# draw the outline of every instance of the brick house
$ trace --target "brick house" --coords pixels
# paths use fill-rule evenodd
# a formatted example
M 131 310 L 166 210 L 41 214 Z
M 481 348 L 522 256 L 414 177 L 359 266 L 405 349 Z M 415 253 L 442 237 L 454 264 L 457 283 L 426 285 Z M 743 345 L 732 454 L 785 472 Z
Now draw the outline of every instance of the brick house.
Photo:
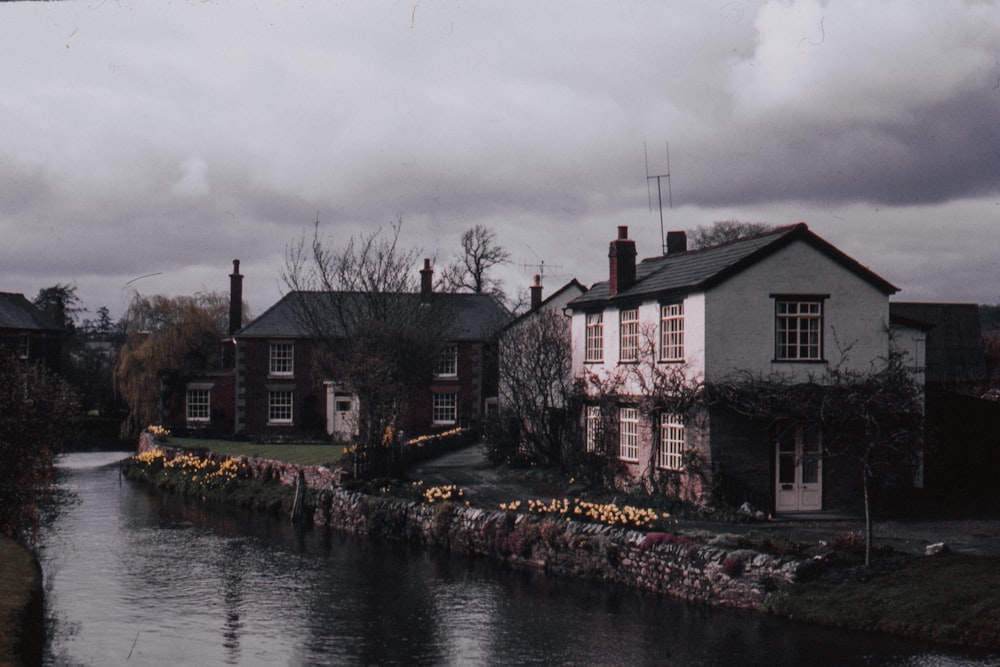
M 698 414 L 643 414 L 634 398 L 642 392 L 642 381 L 628 371 L 648 363 L 648 373 L 677 371 L 694 381 L 710 383 L 740 372 L 762 377 L 778 373 L 792 384 L 821 376 L 835 364 L 862 372 L 889 351 L 889 296 L 898 289 L 800 224 L 720 245 L 688 251 L 685 232 L 669 232 L 665 255 L 636 262 L 636 247 L 623 226 L 609 248 L 609 278 L 570 302 L 574 376 L 620 380 L 617 402 L 609 416 L 594 401 L 581 417 L 586 448 L 592 448 L 598 438 L 613 438 L 619 465 L 635 480 L 654 474 L 673 477 L 683 494 L 704 501 L 712 488 L 737 505 L 746 499 L 761 509 L 774 512 L 816 511 L 850 504 L 854 481 L 837 474 L 836 462 L 820 459 L 821 435 L 794 429 L 779 433 L 716 405 L 699 408 Z M 701 475 L 694 475 L 683 461 L 692 451 L 702 460 Z
M 309 437 L 349 441 L 357 432 L 358 400 L 349 386 L 337 378 L 324 376 L 317 365 L 320 343 L 314 336 L 315 329 L 305 325 L 297 313 L 318 300 L 343 302 L 362 297 L 354 293 L 291 292 L 231 336 L 236 352 L 234 434 L 252 439 L 275 440 Z M 427 259 L 421 274 L 421 292 L 389 295 L 384 298 L 424 304 L 448 320 L 448 335 L 428 386 L 414 390 L 401 417 L 401 428 L 408 434 L 421 434 L 478 424 L 489 402 L 495 401 L 497 386 L 494 334 L 510 317 L 496 298 L 485 294 L 434 293 L 431 285 L 433 272 Z M 331 320 L 327 335 L 334 338 L 353 335 Z
M 31 303 L 23 294 L 0 292 L 0 346 L 9 350 L 26 363 L 40 361 L 53 370 L 59 371 L 63 337 L 66 334 L 62 324 L 57 322 L 48 314 Z

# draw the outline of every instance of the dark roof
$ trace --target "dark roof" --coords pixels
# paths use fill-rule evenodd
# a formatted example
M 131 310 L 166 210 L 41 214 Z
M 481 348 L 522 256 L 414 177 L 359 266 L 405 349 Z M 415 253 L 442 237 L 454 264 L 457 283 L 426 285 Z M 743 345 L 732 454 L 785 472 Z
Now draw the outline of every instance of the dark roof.
M 924 329 L 927 333 L 926 342 L 926 378 L 929 383 L 968 381 L 978 382 L 987 379 L 978 306 L 975 304 L 901 302 L 890 302 L 890 323 L 897 323 Z
M 896 287 L 809 230 L 805 222 L 711 247 L 646 259 L 636 266 L 636 282 L 611 297 L 607 281 L 595 284 L 589 291 L 572 301 L 570 305 L 578 308 L 611 300 L 616 301 L 658 295 L 682 294 L 709 289 L 725 281 L 795 241 L 805 242 L 863 280 L 868 282 L 888 295 L 899 291 Z
M 52 332 L 62 331 L 63 327 L 59 324 L 52 321 L 49 315 L 26 299 L 23 294 L 0 292 L 0 330 L 10 330 Z
M 311 329 L 296 314 L 300 308 L 310 309 L 314 312 L 333 312 L 334 301 L 343 303 L 347 310 L 351 307 L 347 300 L 361 301 L 370 297 L 362 293 L 342 292 L 290 292 L 282 297 L 278 302 L 233 335 L 238 338 L 256 337 L 309 338 L 313 337 Z M 470 340 L 486 340 L 510 320 L 510 314 L 493 296 L 485 294 L 434 293 L 429 305 L 450 321 L 449 340 L 459 341 Z M 417 305 L 421 295 L 414 293 L 382 295 L 386 300 L 405 300 L 408 306 Z M 341 324 L 331 317 L 328 334 L 335 337 L 346 335 Z

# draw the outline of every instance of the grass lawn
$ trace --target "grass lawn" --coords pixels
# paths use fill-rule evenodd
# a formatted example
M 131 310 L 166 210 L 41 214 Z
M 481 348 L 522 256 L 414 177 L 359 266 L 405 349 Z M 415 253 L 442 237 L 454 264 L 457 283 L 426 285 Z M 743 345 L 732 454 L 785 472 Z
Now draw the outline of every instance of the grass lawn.
M 35 567 L 31 554 L 24 546 L 10 539 L 0 536 L 0 664 L 17 664 L 13 652 L 14 644 L 21 636 L 23 619 L 22 615 L 33 591 L 41 585 L 40 574 Z
M 836 581 L 820 580 L 795 586 L 769 603 L 768 610 L 793 619 L 852 629 L 889 632 L 928 640 L 958 644 L 1000 648 L 1000 558 L 949 554 L 915 559 L 902 566 L 869 576 L 862 572 L 856 577 Z
M 238 457 L 255 457 L 302 465 L 328 465 L 337 461 L 343 455 L 344 445 L 310 444 L 263 444 L 222 440 L 171 437 L 167 445 L 184 448 L 206 448 L 215 453 Z

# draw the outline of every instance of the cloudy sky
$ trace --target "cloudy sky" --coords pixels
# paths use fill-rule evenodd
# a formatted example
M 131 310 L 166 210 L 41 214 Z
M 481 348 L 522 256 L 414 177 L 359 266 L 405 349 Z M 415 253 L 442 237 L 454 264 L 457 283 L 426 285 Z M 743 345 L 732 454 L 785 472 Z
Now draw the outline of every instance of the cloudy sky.
M 319 221 L 334 242 L 403 218 L 402 242 L 443 263 L 455 253 L 461 231 L 479 223 L 492 228 L 515 260 L 504 274 L 510 290 L 527 285 L 543 261 L 546 288 L 554 289 L 573 276 L 588 284 L 606 278 L 608 245 L 618 225 L 628 225 L 643 257 L 660 252 L 660 215 L 648 205 L 646 146 L 649 173 L 666 173 L 668 146 L 673 206 L 665 211 L 667 229 L 688 229 L 728 219 L 786 224 L 800 221 L 901 288 L 898 299 L 1000 303 L 1000 4 L 986 0 L 687 1 L 399 2 L 141 2 L 0 2 L 0 290 L 28 294 L 55 283 L 71 283 L 91 313 L 104 304 L 120 316 L 132 292 L 178 294 L 227 289 L 232 258 L 241 258 L 247 300 L 256 314 L 280 297 L 284 251 Z

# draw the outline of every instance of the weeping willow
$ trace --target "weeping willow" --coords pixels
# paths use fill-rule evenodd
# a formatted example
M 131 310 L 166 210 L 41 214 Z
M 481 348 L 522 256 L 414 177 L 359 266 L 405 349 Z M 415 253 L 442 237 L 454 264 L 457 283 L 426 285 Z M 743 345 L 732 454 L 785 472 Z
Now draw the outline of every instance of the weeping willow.
M 129 413 L 121 428 L 122 437 L 133 438 L 147 425 L 159 422 L 160 379 L 165 371 L 187 372 L 221 367 L 222 357 L 221 341 L 226 334 L 229 314 L 229 295 L 221 293 L 200 293 L 193 296 L 166 297 L 162 295 L 144 296 L 136 293 L 123 319 L 126 341 L 119 355 L 114 371 L 115 390 L 129 406 Z

